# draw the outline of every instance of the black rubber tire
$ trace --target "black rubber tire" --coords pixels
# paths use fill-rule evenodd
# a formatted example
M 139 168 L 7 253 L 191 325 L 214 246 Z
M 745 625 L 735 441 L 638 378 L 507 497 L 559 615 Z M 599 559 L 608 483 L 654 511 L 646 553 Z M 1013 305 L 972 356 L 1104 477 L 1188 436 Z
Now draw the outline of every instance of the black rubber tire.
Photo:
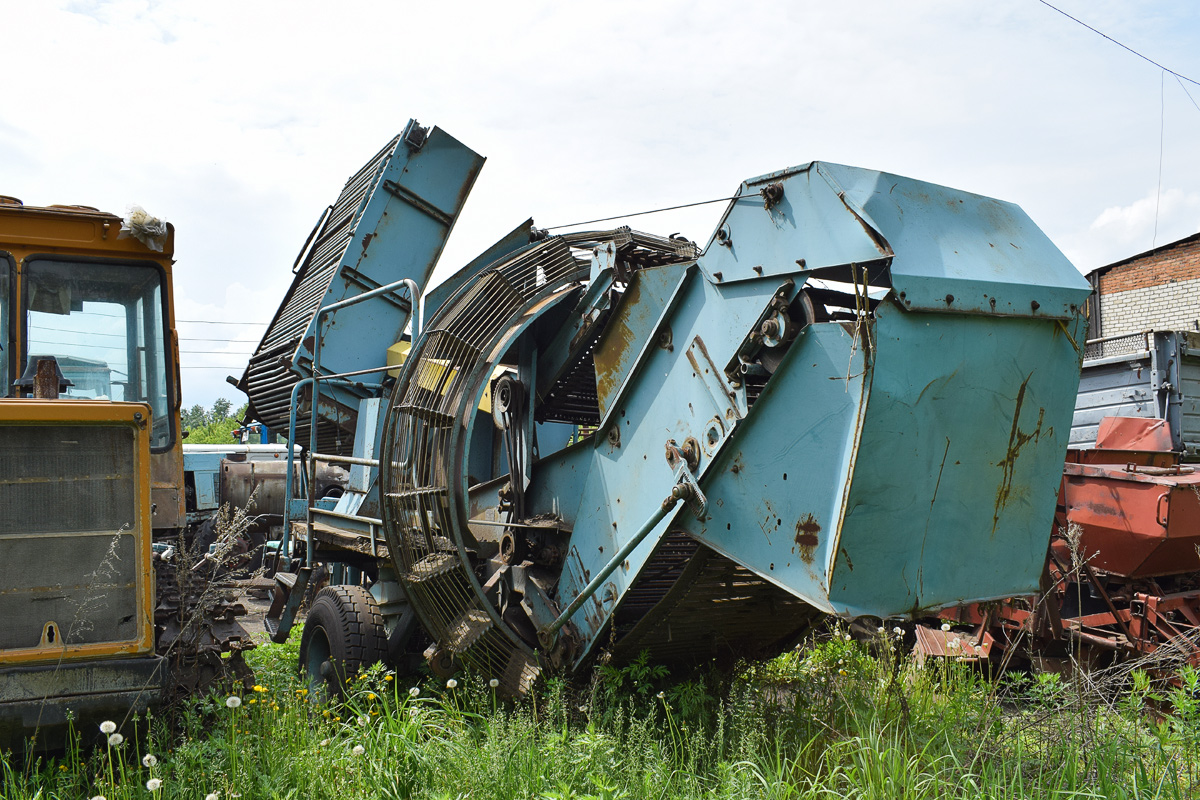
M 311 697 L 343 697 L 349 680 L 363 669 L 383 660 L 386 656 L 387 638 L 382 618 L 377 603 L 363 586 L 326 586 L 317 593 L 309 610 L 302 634 L 299 656 L 299 672 L 307 678 Z

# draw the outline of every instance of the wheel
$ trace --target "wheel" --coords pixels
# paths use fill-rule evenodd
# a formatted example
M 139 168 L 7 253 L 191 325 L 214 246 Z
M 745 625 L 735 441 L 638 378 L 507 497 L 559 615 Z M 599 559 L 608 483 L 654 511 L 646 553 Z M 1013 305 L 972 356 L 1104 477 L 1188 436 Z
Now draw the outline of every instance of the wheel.
M 304 626 L 299 653 L 299 670 L 307 679 L 311 697 L 343 697 L 348 679 L 363 669 L 384 659 L 387 645 L 387 637 L 377 603 L 363 586 L 326 586 L 316 595 Z

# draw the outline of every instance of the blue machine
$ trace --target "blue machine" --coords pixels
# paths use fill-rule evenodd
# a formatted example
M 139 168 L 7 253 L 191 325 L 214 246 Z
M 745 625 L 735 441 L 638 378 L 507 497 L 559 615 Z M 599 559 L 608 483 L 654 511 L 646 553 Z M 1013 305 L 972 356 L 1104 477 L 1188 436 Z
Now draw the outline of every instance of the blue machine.
M 372 562 L 354 561 L 366 576 L 359 596 L 340 589 L 329 604 L 374 601 L 382 612 L 377 653 L 397 661 L 420 640 L 434 668 L 447 673 L 466 662 L 513 693 L 525 692 L 543 669 L 585 669 L 604 648 L 619 662 L 646 650 L 659 662 L 684 663 L 769 656 L 792 644 L 824 615 L 889 617 L 1033 592 L 1042 569 L 1079 375 L 1088 283 L 1015 205 L 885 173 L 815 162 L 744 182 L 703 252 L 692 242 L 620 229 L 550 236 L 526 223 L 438 289 L 396 381 L 378 407 L 380 425 L 362 462 L 361 497 L 339 503 L 343 520 L 309 517 L 309 543 L 369 534 Z M 325 661 L 347 651 L 320 612 L 301 649 L 311 674 L 329 676 Z

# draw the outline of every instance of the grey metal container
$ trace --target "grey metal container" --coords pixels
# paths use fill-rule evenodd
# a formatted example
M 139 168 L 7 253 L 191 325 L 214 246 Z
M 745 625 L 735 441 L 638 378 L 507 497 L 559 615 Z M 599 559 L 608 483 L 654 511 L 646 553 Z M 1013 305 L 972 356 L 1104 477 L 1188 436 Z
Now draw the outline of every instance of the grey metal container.
M 1149 331 L 1143 333 L 1093 340 L 1087 346 L 1069 444 L 1073 450 L 1094 447 L 1100 421 L 1107 416 L 1120 416 L 1165 419 L 1170 430 L 1173 448 L 1190 461 L 1200 461 L 1200 333 L 1188 331 Z

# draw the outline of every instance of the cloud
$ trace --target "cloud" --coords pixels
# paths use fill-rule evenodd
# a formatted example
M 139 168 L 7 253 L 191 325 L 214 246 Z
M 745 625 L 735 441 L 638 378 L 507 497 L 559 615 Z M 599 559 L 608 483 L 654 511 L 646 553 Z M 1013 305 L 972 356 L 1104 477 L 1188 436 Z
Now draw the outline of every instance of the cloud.
M 1104 208 L 1085 229 L 1077 231 L 1065 240 L 1064 250 L 1080 270 L 1086 272 L 1194 234 L 1200 230 L 1200 192 L 1173 187 L 1164 190 L 1160 197 L 1156 190 L 1128 204 Z

